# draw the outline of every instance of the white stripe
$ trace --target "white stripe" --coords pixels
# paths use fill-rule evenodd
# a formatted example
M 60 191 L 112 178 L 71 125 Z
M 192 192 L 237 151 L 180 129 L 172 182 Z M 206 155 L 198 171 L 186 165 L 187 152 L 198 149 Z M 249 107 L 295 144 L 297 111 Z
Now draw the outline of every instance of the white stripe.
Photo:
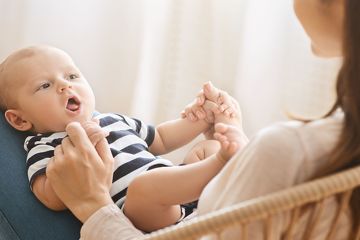
M 148 126 L 142 123 L 142 125 L 139 133 L 141 138 L 144 140 L 147 138 L 148 132 Z
M 126 124 L 120 121 L 118 121 L 104 127 L 102 128 L 105 130 L 109 132 L 112 131 L 118 131 L 131 130 L 132 128 Z
M 134 131 L 138 132 L 136 131 L 137 127 L 135 120 L 132 119 L 126 116 L 123 116 L 125 120 L 130 126 Z
M 41 143 L 39 144 L 44 143 L 48 143 L 56 139 L 60 138 L 64 138 L 68 135 L 67 134 L 66 132 L 58 132 L 56 133 L 55 133 L 47 137 L 43 137 L 38 141 L 35 142 L 36 144 Z
M 53 133 L 53 134 L 47 137 L 43 137 L 39 139 L 40 140 L 34 142 L 34 145 L 45 145 L 43 144 L 49 143 L 56 139 L 60 138 L 64 138 L 68 135 L 67 134 L 66 132 L 56 132 L 58 133 Z M 27 146 L 29 142 L 32 138 L 36 137 L 37 136 L 30 136 L 26 138 L 24 144 L 24 148 L 27 152 L 28 150 Z M 38 146 L 34 147 L 36 148 Z
M 29 182 L 31 178 L 34 174 L 35 173 L 39 170 L 47 166 L 48 162 L 49 162 L 50 158 L 47 158 L 43 159 L 31 165 L 28 170 L 28 176 Z
M 115 114 L 111 113 L 102 113 L 98 115 L 97 114 L 96 118 L 100 119 L 108 117 L 110 117 L 114 118 L 118 120 L 122 119 L 121 117 Z
M 139 168 L 132 172 L 119 179 L 112 184 L 110 191 L 111 196 L 113 196 L 122 191 L 129 186 L 130 182 L 137 176 L 142 172 L 146 171 L 144 167 L 141 168 Z
M 120 150 L 131 145 L 137 144 L 141 144 L 145 146 L 147 146 L 146 142 L 141 139 L 138 138 L 140 137 L 133 135 L 129 135 L 125 136 L 116 140 L 116 141 L 111 144 L 110 143 L 110 147 Z
M 142 151 L 136 154 L 133 154 L 122 152 L 117 155 L 114 159 L 114 169 L 116 169 L 123 164 L 124 164 L 133 160 L 137 158 L 143 158 L 154 159 L 155 157 L 154 155 L 149 152 L 145 151 Z
M 47 145 L 41 144 L 43 145 L 38 145 L 30 150 L 27 156 L 27 160 L 33 156 L 34 155 L 38 153 L 46 152 L 47 151 L 54 150 L 54 147 L 49 145 Z
M 163 159 L 156 159 L 148 164 L 143 166 L 128 174 L 122 177 L 113 183 L 111 187 L 110 192 L 111 196 L 113 196 L 122 191 L 126 188 L 128 187 L 132 180 L 142 172 L 144 172 L 150 167 L 157 164 L 162 164 L 170 166 L 172 166 L 172 164 L 169 160 Z
M 118 206 L 124 205 L 123 204 L 125 201 L 126 196 L 123 197 L 119 199 L 119 200 L 114 203 Z

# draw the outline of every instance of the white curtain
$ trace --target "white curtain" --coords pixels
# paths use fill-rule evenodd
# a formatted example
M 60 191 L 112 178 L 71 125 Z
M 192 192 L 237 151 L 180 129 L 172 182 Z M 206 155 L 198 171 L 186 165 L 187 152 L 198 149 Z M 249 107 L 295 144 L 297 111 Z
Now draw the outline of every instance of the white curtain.
M 144 0 L 59 0 L 0 0 L 0 26 L 2 30 L 0 48 L 0 58 L 2 59 L 16 48 L 36 44 L 50 44 L 64 49 L 71 54 L 93 87 L 97 98 L 97 108 L 101 111 L 110 111 L 122 113 L 137 117 L 154 124 L 177 117 L 184 106 L 192 100 L 204 81 L 211 81 L 217 86 L 227 91 L 240 101 L 243 111 L 245 130 L 251 136 L 259 129 L 273 122 L 286 119 L 286 111 L 297 116 L 318 117 L 326 112 L 332 104 L 334 96 L 334 82 L 340 63 L 339 59 L 322 60 L 311 55 L 308 39 L 294 16 L 291 0 Z

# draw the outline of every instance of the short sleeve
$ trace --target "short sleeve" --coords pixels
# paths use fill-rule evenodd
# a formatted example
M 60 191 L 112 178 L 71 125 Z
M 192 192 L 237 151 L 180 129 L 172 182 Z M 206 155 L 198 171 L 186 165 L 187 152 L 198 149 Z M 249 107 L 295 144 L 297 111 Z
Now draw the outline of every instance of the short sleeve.
M 126 117 L 128 116 L 123 116 L 124 119 L 129 126 L 138 134 L 141 139 L 145 141 L 148 145 L 149 146 L 153 143 L 155 135 L 155 130 L 154 126 L 146 124 L 142 121 L 138 119 L 134 118 Z
M 37 176 L 45 174 L 47 165 L 49 161 L 54 155 L 54 150 L 56 146 L 60 144 L 62 140 L 66 135 L 65 133 L 56 133 L 48 136 L 40 135 L 34 136 L 30 136 L 25 139 L 24 147 L 27 152 L 26 165 L 27 172 L 30 185 L 31 189 L 33 183 Z

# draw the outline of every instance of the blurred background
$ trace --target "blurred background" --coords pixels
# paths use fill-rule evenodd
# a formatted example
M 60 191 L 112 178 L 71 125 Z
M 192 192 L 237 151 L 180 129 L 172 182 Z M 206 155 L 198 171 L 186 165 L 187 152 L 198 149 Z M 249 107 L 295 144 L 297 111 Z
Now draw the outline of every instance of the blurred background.
M 212 81 L 214 85 L 227 91 L 237 99 L 242 107 L 245 131 L 249 136 L 253 136 L 257 130 L 274 122 L 286 119 L 286 113 L 307 118 L 318 118 L 328 111 L 334 100 L 334 84 L 341 59 L 321 59 L 312 55 L 309 42 L 294 14 L 291 0 L 130 0 L 0 0 L 0 61 L 16 49 L 31 45 L 42 44 L 49 44 L 63 49 L 71 55 L 94 89 L 97 101 L 97 109 L 102 112 L 116 112 L 139 118 L 151 124 L 157 124 L 166 120 L 177 118 L 184 107 L 192 101 L 204 82 Z M 183 156 L 183 152 L 173 153 L 178 157 Z

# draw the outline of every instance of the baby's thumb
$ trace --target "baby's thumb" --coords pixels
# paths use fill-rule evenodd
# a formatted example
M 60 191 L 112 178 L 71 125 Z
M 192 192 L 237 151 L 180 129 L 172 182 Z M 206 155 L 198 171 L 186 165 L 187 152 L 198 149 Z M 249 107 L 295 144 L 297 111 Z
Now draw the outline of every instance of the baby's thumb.
M 100 122 L 99 119 L 95 118 L 90 119 L 97 124 L 99 125 Z
M 215 103 L 218 103 L 218 99 L 220 95 L 220 90 L 213 86 L 211 82 L 208 82 L 204 84 L 203 89 L 204 94 L 207 100 L 209 100 Z

